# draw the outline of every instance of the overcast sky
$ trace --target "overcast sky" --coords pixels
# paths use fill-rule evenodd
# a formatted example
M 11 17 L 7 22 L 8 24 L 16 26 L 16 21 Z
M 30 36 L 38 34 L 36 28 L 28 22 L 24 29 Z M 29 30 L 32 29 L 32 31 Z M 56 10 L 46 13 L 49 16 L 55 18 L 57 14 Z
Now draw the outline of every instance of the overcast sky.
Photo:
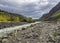
M 60 3 L 60 0 L 0 0 L 0 9 L 5 10 L 10 12 L 22 14 L 29 17 L 35 18 L 39 18 L 45 13 L 49 12 L 51 8 L 55 6 L 59 1 Z

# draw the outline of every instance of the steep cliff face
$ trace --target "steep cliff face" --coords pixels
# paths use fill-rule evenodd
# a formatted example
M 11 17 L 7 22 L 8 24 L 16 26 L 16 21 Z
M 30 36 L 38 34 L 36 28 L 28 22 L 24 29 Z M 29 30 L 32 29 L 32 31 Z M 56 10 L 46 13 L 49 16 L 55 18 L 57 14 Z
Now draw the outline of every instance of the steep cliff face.
M 59 19 L 57 17 L 59 16 L 60 18 L 60 1 L 55 7 L 51 9 L 49 13 L 45 14 L 41 17 L 41 19 L 46 20 L 56 20 L 53 18 Z M 55 15 L 56 15 L 56 16 L 55 17 Z

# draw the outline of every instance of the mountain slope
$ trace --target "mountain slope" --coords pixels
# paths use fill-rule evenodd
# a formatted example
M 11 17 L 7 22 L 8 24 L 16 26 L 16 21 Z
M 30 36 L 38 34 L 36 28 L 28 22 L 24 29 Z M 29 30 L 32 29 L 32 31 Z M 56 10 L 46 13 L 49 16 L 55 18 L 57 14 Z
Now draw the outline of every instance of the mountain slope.
M 55 7 L 51 9 L 49 13 L 45 14 L 41 17 L 42 20 L 59 20 L 60 18 L 60 1 Z M 55 18 L 56 18 L 57 19 L 55 19 Z
M 32 22 L 32 18 L 29 18 L 25 16 L 18 14 L 11 13 L 1 10 L 0 11 L 0 22 Z
M 55 20 L 56 21 L 60 21 L 60 10 L 58 11 L 52 15 L 49 19 Z

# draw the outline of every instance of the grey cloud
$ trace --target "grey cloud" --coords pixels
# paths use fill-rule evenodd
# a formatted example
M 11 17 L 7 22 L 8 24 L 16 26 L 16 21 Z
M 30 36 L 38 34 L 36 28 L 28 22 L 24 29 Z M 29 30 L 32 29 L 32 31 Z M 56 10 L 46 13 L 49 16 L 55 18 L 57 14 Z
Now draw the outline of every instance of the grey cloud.
M 49 12 L 47 11 L 51 11 L 49 10 L 56 5 L 60 0 L 56 1 L 58 0 L 48 0 L 49 3 L 48 4 L 44 6 L 45 5 L 40 5 L 40 2 L 37 3 L 39 4 L 32 3 L 26 4 L 22 5 L 24 4 L 20 5 L 16 3 L 11 2 L 4 0 L 0 0 L 0 5 L 4 5 L 2 6 L 0 6 L 0 9 L 2 9 L 10 12 L 22 14 L 33 18 L 38 18 L 42 16 L 43 14 Z M 42 1 L 42 3 L 43 3 L 43 2 Z M 5 7 L 6 6 L 8 7 Z

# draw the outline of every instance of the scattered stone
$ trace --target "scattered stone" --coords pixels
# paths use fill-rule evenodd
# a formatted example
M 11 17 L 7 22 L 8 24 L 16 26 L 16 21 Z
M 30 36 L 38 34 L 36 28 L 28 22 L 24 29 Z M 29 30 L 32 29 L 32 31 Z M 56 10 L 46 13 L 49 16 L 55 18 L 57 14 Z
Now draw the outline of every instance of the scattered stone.
M 10 41 L 7 39 L 2 39 L 2 43 L 8 43 Z
M 25 30 L 27 28 L 22 28 L 22 30 Z
M 2 38 L 0 38 L 0 43 L 60 43 L 60 25 L 53 23 L 49 22 L 51 23 L 47 22 L 49 23 L 45 22 L 41 22 L 41 23 L 33 25 L 29 26 L 31 27 L 25 28 L 23 26 L 22 30 L 15 30 L 15 31 L 11 33 L 6 36 L 5 36 Z
M 30 27 L 33 27 L 34 25 L 32 23 Z

